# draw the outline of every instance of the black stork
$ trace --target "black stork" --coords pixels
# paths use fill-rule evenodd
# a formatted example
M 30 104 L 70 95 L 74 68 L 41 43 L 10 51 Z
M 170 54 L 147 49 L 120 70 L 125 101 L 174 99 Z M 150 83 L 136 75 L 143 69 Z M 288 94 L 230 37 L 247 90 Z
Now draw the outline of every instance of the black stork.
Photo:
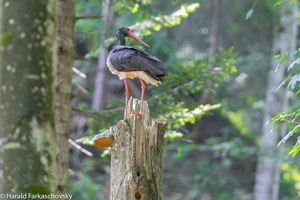
M 145 46 L 149 48 L 149 45 L 142 41 L 133 33 L 131 29 L 127 28 L 120 28 L 115 35 L 118 41 L 118 44 L 113 44 L 109 46 L 108 51 L 107 61 L 107 65 L 112 73 L 119 76 L 119 78 L 124 80 L 125 88 L 126 101 L 125 118 L 129 117 L 128 116 L 128 101 L 129 91 L 127 83 L 127 78 L 133 79 L 135 78 L 139 78 L 141 85 L 142 90 L 141 97 L 141 101 L 140 112 L 135 114 L 142 118 L 143 116 L 143 102 L 145 87 L 144 81 L 149 84 L 155 85 L 156 86 L 163 81 L 163 79 L 166 73 L 166 68 L 159 59 L 137 48 L 129 46 L 125 46 L 125 37 L 129 37 L 135 40 Z M 122 123 L 122 120 L 118 123 L 118 124 Z

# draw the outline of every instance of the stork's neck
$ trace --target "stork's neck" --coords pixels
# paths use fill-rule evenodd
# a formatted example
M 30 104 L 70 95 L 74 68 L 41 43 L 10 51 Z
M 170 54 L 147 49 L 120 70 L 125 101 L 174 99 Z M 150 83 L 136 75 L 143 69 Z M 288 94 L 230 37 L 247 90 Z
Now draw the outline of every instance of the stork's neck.
M 125 45 L 126 39 L 125 41 L 125 36 L 123 34 L 119 34 L 118 40 L 118 44 L 121 45 Z

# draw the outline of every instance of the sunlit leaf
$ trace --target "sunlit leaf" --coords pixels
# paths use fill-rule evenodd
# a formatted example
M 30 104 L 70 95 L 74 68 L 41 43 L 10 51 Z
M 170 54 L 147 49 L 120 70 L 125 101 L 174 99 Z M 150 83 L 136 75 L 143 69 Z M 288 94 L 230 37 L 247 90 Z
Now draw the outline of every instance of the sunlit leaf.
M 252 7 L 247 13 L 246 16 L 245 20 L 246 19 L 247 20 L 251 18 L 253 14 L 254 10 Z
M 300 144 L 298 144 L 298 145 L 292 148 L 288 154 L 291 155 L 291 153 L 293 158 L 300 150 Z
M 139 6 L 140 5 L 136 3 L 132 8 L 131 11 L 132 13 L 136 13 L 138 10 Z
M 271 132 L 274 132 L 277 128 L 279 124 L 277 124 L 272 128 Z
M 282 0 L 281 0 L 277 1 L 277 2 L 273 4 L 273 7 L 275 7 L 281 4 L 282 2 Z
M 237 68 L 234 66 L 233 65 L 230 69 L 230 73 L 236 73 L 237 72 Z

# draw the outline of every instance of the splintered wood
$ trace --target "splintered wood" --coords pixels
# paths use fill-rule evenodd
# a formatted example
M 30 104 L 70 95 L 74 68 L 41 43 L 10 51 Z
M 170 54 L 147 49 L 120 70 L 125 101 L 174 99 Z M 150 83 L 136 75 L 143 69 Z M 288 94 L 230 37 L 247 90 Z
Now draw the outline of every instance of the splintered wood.
M 128 107 L 129 117 L 120 125 L 115 125 L 102 134 L 95 136 L 94 141 L 94 145 L 98 147 L 111 147 L 111 185 L 110 200 L 134 200 L 138 199 L 145 200 L 161 200 L 162 169 L 162 158 L 164 139 L 164 135 L 167 123 L 166 119 L 162 119 L 150 121 L 150 114 L 146 100 L 144 102 L 143 119 L 132 113 L 139 113 L 140 101 L 136 99 L 130 99 Z

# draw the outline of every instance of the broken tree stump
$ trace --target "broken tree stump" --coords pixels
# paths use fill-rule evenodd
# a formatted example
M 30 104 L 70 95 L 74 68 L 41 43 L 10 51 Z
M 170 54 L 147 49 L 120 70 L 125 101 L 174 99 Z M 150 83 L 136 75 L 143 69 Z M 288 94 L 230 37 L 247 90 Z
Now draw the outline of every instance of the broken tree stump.
M 132 112 L 139 113 L 140 101 L 136 99 L 130 99 L 128 107 L 129 117 L 120 125 L 115 125 L 105 132 L 94 137 L 94 145 L 98 147 L 111 147 L 111 179 L 110 200 L 161 200 L 162 168 L 162 158 L 164 139 L 164 134 L 166 129 L 167 121 L 166 119 L 162 119 L 150 121 L 150 113 L 146 100 L 144 103 L 143 117 L 142 119 Z

